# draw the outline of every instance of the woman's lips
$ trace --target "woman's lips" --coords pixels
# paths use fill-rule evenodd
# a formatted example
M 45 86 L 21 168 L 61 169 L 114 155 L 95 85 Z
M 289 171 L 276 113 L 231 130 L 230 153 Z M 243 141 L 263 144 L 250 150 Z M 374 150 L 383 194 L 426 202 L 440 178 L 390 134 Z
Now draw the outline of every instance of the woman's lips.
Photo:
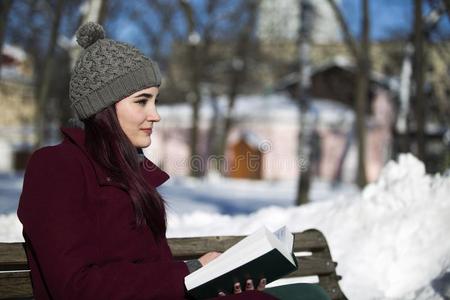
M 149 134 L 153 133 L 152 132 L 152 129 L 150 128 L 148 129 L 140 129 L 143 131 Z

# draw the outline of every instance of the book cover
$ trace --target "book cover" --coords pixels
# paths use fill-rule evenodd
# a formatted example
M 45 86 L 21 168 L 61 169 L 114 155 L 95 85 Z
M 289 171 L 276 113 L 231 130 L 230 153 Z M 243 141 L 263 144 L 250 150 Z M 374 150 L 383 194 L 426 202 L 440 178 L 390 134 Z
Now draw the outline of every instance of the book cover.
M 261 278 L 266 278 L 268 284 L 269 283 L 282 277 L 285 275 L 290 273 L 298 268 L 297 261 L 292 252 L 291 255 L 295 264 L 286 258 L 285 254 L 281 253 L 276 247 L 272 246 L 268 251 L 230 271 L 229 271 L 198 286 L 188 290 L 188 293 L 196 299 L 204 299 L 216 297 L 220 291 L 230 294 L 233 292 L 233 287 L 236 282 L 240 282 L 241 286 L 244 287 L 247 279 L 252 279 L 256 288 Z

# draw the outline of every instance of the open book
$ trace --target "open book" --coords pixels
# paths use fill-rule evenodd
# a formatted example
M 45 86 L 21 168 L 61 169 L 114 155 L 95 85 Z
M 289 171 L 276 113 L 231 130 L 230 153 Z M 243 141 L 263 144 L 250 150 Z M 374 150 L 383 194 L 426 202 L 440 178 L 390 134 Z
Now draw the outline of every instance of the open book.
M 260 279 L 266 278 L 267 284 L 297 269 L 297 261 L 292 251 L 294 238 L 292 233 L 285 226 L 272 233 L 267 228 L 263 227 L 234 245 L 210 263 L 185 277 L 185 285 L 188 293 L 196 299 L 203 299 L 216 297 L 221 290 L 227 294 L 232 293 L 234 283 L 240 282 L 242 289 L 245 290 L 245 283 L 248 278 L 253 279 L 255 289 Z

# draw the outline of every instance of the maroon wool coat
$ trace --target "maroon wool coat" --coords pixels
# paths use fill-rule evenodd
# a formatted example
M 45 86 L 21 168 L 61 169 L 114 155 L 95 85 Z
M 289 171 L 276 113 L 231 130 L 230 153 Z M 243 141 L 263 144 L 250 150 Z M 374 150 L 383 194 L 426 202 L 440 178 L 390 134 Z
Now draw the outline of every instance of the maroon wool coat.
M 84 145 L 84 131 L 76 128 L 62 129 L 65 139 L 61 144 L 40 149 L 33 153 L 26 170 L 18 211 L 18 216 L 23 225 L 23 234 L 26 241 L 26 249 L 30 266 L 35 299 L 185 299 L 184 278 L 189 272 L 185 262 L 174 261 L 166 239 L 157 243 L 149 228 L 140 229 L 135 226 L 135 216 L 129 195 L 107 176 L 106 172 L 90 157 Z M 167 180 L 169 176 L 148 160 L 144 160 L 145 168 L 141 166 L 143 174 L 150 185 L 157 187 Z M 258 292 L 247 292 L 237 295 L 228 296 L 224 298 L 255 299 L 275 299 L 269 295 Z

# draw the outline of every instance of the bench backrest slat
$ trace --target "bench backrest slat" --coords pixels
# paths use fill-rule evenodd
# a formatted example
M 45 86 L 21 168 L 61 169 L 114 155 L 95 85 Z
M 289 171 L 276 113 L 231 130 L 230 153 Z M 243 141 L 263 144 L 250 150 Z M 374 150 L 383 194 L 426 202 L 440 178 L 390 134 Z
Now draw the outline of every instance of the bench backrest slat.
M 22 243 L 1 243 L 0 250 L 0 271 L 21 270 L 28 270 L 28 264 L 27 259 L 24 248 Z

